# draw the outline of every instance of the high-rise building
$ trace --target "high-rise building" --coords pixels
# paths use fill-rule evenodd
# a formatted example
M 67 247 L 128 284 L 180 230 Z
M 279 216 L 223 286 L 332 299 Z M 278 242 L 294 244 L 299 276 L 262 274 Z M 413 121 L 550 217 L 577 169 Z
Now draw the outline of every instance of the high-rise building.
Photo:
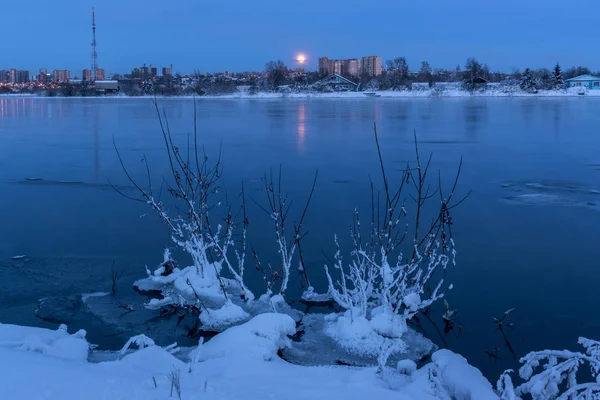
M 91 82 L 92 80 L 92 73 L 90 69 L 84 69 L 82 72 L 82 80 L 87 82 Z
M 134 68 L 131 73 L 131 78 L 134 79 L 139 79 L 143 78 L 143 70 L 140 68 Z
M 151 67 L 150 70 L 150 76 L 152 77 L 156 77 L 158 72 L 156 67 Z
M 318 61 L 318 70 L 319 74 L 324 75 L 330 75 L 330 63 L 328 57 L 320 57 Z
M 4 83 L 8 82 L 9 76 L 9 71 L 5 70 L 0 70 L 0 83 Z
M 9 83 L 17 83 L 17 70 L 15 69 L 11 69 L 9 72 Z
M 319 58 L 318 72 L 323 75 L 340 74 L 338 75 L 357 77 L 361 74 L 361 71 L 368 71 L 369 75 L 372 76 L 380 75 L 382 68 L 381 57 L 365 57 L 360 60 L 355 58 L 342 60 L 334 60 L 327 57 Z
M 45 69 L 40 69 L 38 75 L 38 82 L 42 84 L 46 84 L 48 81 L 48 77 L 47 70 Z
M 382 71 L 382 61 L 381 57 L 377 56 L 370 56 L 361 58 L 360 69 L 360 74 L 372 77 L 381 75 Z
M 162 70 L 162 76 L 167 77 L 173 76 L 172 75 L 172 66 L 168 66 L 170 67 L 163 67 Z
M 105 73 L 104 69 L 100 68 L 97 68 L 96 71 L 95 80 L 97 81 L 101 81 L 105 80 Z
M 344 60 L 344 66 L 343 75 L 355 77 L 359 77 L 359 63 L 357 59 L 346 59 L 348 60 Z
M 29 71 L 25 70 L 19 70 L 17 71 L 16 72 L 16 83 L 25 83 L 29 82 Z
M 68 83 L 70 80 L 70 71 L 66 70 L 54 70 L 53 73 L 53 81 L 56 83 Z

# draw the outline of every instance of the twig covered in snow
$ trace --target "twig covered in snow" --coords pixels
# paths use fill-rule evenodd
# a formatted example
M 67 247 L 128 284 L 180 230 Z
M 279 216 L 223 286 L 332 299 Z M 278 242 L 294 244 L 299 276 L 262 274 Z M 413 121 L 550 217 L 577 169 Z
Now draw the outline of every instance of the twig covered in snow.
M 181 375 L 180 370 L 174 367 L 168 375 L 168 377 L 171 383 L 171 388 L 170 397 L 173 397 L 173 390 L 177 394 L 177 398 L 180 400 L 182 399 L 181 388 Z
M 263 182 L 268 205 L 266 207 L 262 205 L 257 201 L 253 199 L 260 209 L 266 213 L 272 221 L 274 228 L 276 241 L 279 249 L 280 265 L 278 270 L 275 274 L 271 273 L 271 279 L 268 285 L 268 290 L 272 290 L 273 283 L 277 280 L 281 280 L 281 285 L 279 294 L 284 294 L 287 289 L 292 268 L 296 254 L 297 252 L 299 265 L 298 271 L 305 281 L 308 287 L 311 284 L 307 274 L 303 255 L 301 249 L 301 242 L 306 234 L 303 230 L 303 224 L 315 190 L 318 174 L 318 170 L 315 174 L 313 182 L 306 202 L 302 213 L 298 222 L 293 224 L 292 236 L 289 238 L 287 233 L 289 212 L 292 205 L 293 201 L 288 199 L 288 194 L 283 192 L 282 185 L 282 169 L 280 165 L 278 176 L 274 178 L 273 171 L 263 176 Z M 260 272 L 262 266 L 255 252 L 254 253 L 257 268 Z M 265 274 L 264 270 L 261 271 Z
M 581 337 L 578 342 L 585 348 L 585 353 L 577 352 L 548 350 L 532 352 L 519 360 L 523 365 L 519 371 L 519 375 L 525 382 L 515 388 L 510 377 L 511 370 L 505 371 L 498 380 L 497 389 L 501 394 L 502 399 L 522 399 L 518 396 L 528 395 L 535 400 L 593 400 L 600 399 L 600 342 Z M 578 383 L 578 374 L 580 367 L 587 364 L 593 382 Z
M 150 338 L 143 334 L 142 334 L 131 337 L 119 351 L 119 356 L 123 356 L 132 345 L 136 346 L 140 349 L 147 347 L 154 346 L 155 342 Z

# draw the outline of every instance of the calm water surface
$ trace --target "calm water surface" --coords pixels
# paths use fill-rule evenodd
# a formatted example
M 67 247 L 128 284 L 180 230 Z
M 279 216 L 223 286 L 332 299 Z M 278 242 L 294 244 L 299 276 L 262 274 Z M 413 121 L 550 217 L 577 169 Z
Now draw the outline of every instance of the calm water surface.
M 600 98 L 551 99 L 464 98 L 456 99 L 202 100 L 198 102 L 200 135 L 209 154 L 215 154 L 222 145 L 226 189 L 234 197 L 243 179 L 250 195 L 260 201 L 262 173 L 283 164 L 284 181 L 291 195 L 302 201 L 317 168 L 319 172 L 317 191 L 306 224 L 309 232 L 305 246 L 313 279 L 322 290 L 324 253 L 332 253 L 334 232 L 346 235 L 354 208 L 369 210 L 368 175 L 379 177 L 372 128 L 376 122 L 389 169 L 400 168 L 412 155 L 412 131 L 417 130 L 423 153 L 434 153 L 434 168 L 442 170 L 444 179 L 449 181 L 461 155 L 465 161 L 459 190 L 473 193 L 455 213 L 455 238 L 458 248 L 458 265 L 449 276 L 455 287 L 448 299 L 458 310 L 463 329 L 459 339 L 447 335 L 446 343 L 494 378 L 503 368 L 513 367 L 514 359 L 492 321 L 507 309 L 516 308 L 511 318 L 516 330 L 507 332 L 518 357 L 531 349 L 576 347 L 578 335 L 600 338 L 600 308 L 598 285 L 600 278 Z M 45 99 L 0 97 L 0 316 L 1 322 L 51 326 L 36 319 L 33 312 L 40 298 L 109 290 L 111 263 L 125 271 L 118 287 L 134 301 L 144 301 L 130 289 L 133 280 L 144 275 L 144 264 L 153 267 L 161 260 L 161 249 L 171 245 L 166 229 L 144 206 L 127 200 L 115 193 L 109 184 L 127 185 L 113 148 L 113 137 L 135 177 L 144 178 L 142 159 L 146 155 L 155 176 L 168 173 L 152 102 L 145 99 Z M 184 146 L 193 126 L 191 101 L 180 99 L 161 100 L 177 140 Z M 271 233 L 259 211 L 252 209 L 250 244 L 268 256 L 273 251 Z M 90 333 L 91 340 L 107 347 L 119 346 L 109 336 Z M 247 273 L 257 292 L 262 291 L 260 276 L 251 269 Z M 99 321 L 75 320 L 72 324 L 93 330 Z M 484 353 L 497 347 L 500 360 L 492 360 Z M 295 280 L 289 297 L 297 296 L 301 289 Z M 14 255 L 27 255 L 24 260 L 11 260 Z M 443 344 L 434 332 L 431 338 Z

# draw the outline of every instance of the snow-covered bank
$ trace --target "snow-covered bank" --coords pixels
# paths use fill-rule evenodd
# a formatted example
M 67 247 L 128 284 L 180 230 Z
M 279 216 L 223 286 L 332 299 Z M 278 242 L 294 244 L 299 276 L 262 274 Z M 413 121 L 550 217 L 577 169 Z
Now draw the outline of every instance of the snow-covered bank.
M 309 98 L 324 99 L 361 99 L 384 98 L 452 98 L 488 97 L 499 98 L 512 97 L 527 98 L 550 97 L 600 97 L 600 90 L 587 90 L 581 93 L 581 88 L 573 88 L 565 90 L 541 90 L 535 93 L 529 93 L 518 89 L 510 90 L 495 87 L 487 90 L 469 92 L 458 88 L 446 88 L 442 90 L 432 89 L 420 90 L 361 92 L 333 92 L 329 93 L 317 92 L 279 93 L 263 92 L 252 94 L 246 92 L 218 95 L 194 96 L 190 95 L 174 96 L 128 96 L 121 94 L 112 96 L 90 97 L 80 97 L 44 96 L 33 94 L 0 94 L 0 98 L 17 98 L 68 99 L 152 99 L 156 98 L 163 99 L 190 99 L 195 98 L 199 100 L 204 99 L 280 99 L 284 98 L 295 99 L 305 99 Z
M 3 399 L 160 399 L 171 398 L 192 399 L 372 399 L 497 399 L 490 383 L 462 357 L 446 350 L 441 350 L 433 354 L 432 362 L 417 370 L 413 364 L 401 362 L 398 369 L 390 369 L 379 375 L 374 368 L 360 368 L 344 366 L 305 367 L 288 363 L 277 356 L 278 350 L 289 345 L 289 335 L 295 331 L 295 323 L 290 317 L 282 314 L 261 314 L 243 325 L 231 328 L 191 351 L 163 348 L 152 345 L 128 354 L 118 361 L 91 363 L 81 357 L 81 351 L 87 344 L 84 331 L 69 336 L 63 328 L 57 331 L 0 324 L 0 384 Z

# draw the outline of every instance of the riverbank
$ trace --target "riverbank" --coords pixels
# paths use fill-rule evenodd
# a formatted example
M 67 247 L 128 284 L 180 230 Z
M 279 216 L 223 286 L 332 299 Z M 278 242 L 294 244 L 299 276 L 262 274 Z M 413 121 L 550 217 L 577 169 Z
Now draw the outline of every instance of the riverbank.
M 241 92 L 219 95 L 195 96 L 190 95 L 172 96 L 129 96 L 121 94 L 106 96 L 79 97 L 73 96 L 46 96 L 35 94 L 0 94 L 0 98 L 26 98 L 63 99 L 67 98 L 88 99 L 98 98 L 109 99 L 169 98 L 195 99 L 267 99 L 294 98 L 302 99 L 311 98 L 325 99 L 390 98 L 446 98 L 495 97 L 543 98 L 548 97 L 600 97 L 600 90 L 594 91 L 587 90 L 582 92 L 580 88 L 573 88 L 565 90 L 557 90 L 539 91 L 535 94 L 519 90 L 493 89 L 469 92 L 464 90 L 443 88 L 443 90 L 431 89 L 426 90 L 396 91 L 352 92 L 333 92 L 329 93 L 317 92 L 279 92 L 275 93 L 263 92 L 252 94 L 245 92 Z

